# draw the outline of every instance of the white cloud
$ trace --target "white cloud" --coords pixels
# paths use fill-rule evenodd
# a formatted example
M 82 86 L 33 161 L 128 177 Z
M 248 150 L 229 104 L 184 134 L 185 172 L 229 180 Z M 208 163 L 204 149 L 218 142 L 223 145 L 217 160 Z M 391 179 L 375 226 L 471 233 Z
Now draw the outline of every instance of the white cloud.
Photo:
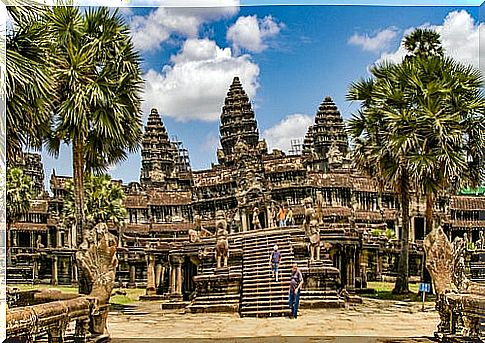
M 449 12 L 442 25 L 433 25 L 425 24 L 420 27 L 433 29 L 440 33 L 442 45 L 446 54 L 463 63 L 471 64 L 479 68 L 479 31 L 485 27 L 483 23 L 478 24 L 466 10 Z M 402 43 L 397 50 L 391 53 L 382 54 L 377 63 L 381 62 L 385 60 L 392 62 L 401 62 L 406 54 L 406 51 Z M 404 32 L 404 37 L 415 29 L 411 28 Z
M 397 35 L 398 31 L 395 27 L 390 27 L 380 31 L 372 37 L 369 37 L 366 33 L 366 35 L 355 34 L 349 38 L 348 43 L 352 45 L 361 46 L 364 51 L 376 52 L 380 52 L 384 51 L 388 48 L 390 44 Z
M 242 48 L 252 52 L 260 52 L 264 50 L 268 47 L 267 40 L 277 35 L 284 26 L 284 24 L 275 21 L 272 16 L 267 16 L 262 19 L 258 19 L 256 15 L 251 16 L 239 17 L 235 23 L 228 29 L 226 36 L 227 40 L 232 42 L 234 50 L 238 51 Z
M 143 51 L 155 51 L 159 49 L 162 42 L 166 41 L 172 34 L 178 34 L 184 37 L 196 37 L 200 27 L 203 23 L 235 15 L 239 9 L 239 0 L 186 0 L 180 3 L 175 0 L 164 0 L 162 5 L 165 7 L 160 7 L 154 10 L 147 16 L 132 16 L 130 24 L 134 43 L 136 48 Z M 197 8 L 193 7 L 181 7 L 184 6 L 197 6 Z
M 262 135 L 268 144 L 269 150 L 276 149 L 287 151 L 291 148 L 291 139 L 303 139 L 309 127 L 313 122 L 313 117 L 305 114 L 293 114 L 287 116 L 274 126 L 264 131 Z
M 211 153 L 215 153 L 219 147 L 220 143 L 220 140 L 218 134 L 212 132 L 207 134 L 204 140 L 204 143 L 202 143 L 203 150 Z
M 259 66 L 252 62 L 249 55 L 233 56 L 229 48 L 220 48 L 215 42 L 208 39 L 195 39 L 191 38 L 186 40 L 180 52 L 171 58 L 172 64 L 163 66 L 161 73 L 150 69 L 145 76 L 146 83 L 143 107 L 144 112 L 148 113 L 151 108 L 156 107 L 162 114 L 175 118 L 180 121 L 196 120 L 213 121 L 218 120 L 225 97 L 234 76 L 239 76 L 245 90 L 250 98 L 255 96 L 258 85 L 257 78 L 259 74 Z

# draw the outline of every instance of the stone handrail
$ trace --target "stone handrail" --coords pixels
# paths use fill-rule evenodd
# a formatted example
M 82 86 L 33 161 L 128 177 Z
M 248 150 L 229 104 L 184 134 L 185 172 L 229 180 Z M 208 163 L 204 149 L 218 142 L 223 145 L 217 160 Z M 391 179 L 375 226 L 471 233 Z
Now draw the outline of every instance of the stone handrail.
M 70 322 L 76 321 L 77 326 L 75 336 L 85 340 L 94 335 L 89 332 L 90 324 L 103 312 L 107 312 L 107 308 L 98 306 L 98 299 L 84 296 L 80 296 L 74 299 L 55 301 L 29 306 L 20 307 L 7 310 L 6 317 L 6 325 L 7 341 L 24 341 L 31 342 L 36 341 L 36 337 L 43 335 L 47 333 L 49 342 L 55 343 L 64 341 L 65 333 L 67 327 Z

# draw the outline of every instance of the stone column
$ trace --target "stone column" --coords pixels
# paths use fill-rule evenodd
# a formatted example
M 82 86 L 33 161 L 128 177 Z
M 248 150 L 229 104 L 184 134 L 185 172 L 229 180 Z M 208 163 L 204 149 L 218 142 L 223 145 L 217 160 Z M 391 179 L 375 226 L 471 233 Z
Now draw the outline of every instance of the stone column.
M 129 276 L 130 280 L 129 279 L 128 287 L 132 287 L 134 288 L 136 284 L 135 282 L 136 272 L 136 268 L 135 264 L 131 264 L 130 267 L 130 272 Z
M 51 284 L 54 285 L 58 285 L 58 257 L 56 256 L 52 256 L 52 273 Z
M 178 263 L 176 267 L 176 294 L 178 295 L 182 295 L 182 264 L 180 263 Z
M 51 247 L 51 238 L 50 229 L 48 229 L 47 232 L 47 242 L 46 247 L 49 248 Z
M 155 273 L 155 286 L 156 288 L 160 287 L 161 283 L 161 280 L 163 268 L 161 264 L 157 263 L 159 264 L 156 264 Z
M 409 222 L 410 226 L 409 241 L 410 242 L 414 242 L 415 240 L 415 217 L 413 216 L 411 216 L 409 217 L 410 223 Z
M 241 213 L 242 211 L 241 215 L 242 229 L 243 232 L 246 232 L 248 229 L 247 217 L 246 210 L 242 210 Z
M 12 243 L 12 247 L 17 247 L 18 245 L 18 231 L 11 231 Z
M 33 280 L 36 280 L 38 276 L 38 262 L 37 257 L 34 256 L 33 259 L 32 276 Z
M 59 248 L 61 247 L 61 233 L 59 229 L 57 227 L 56 234 L 56 247 Z
M 72 275 L 71 279 L 71 283 L 74 287 L 75 286 L 78 284 L 78 276 L 77 267 L 76 263 L 74 259 L 72 259 L 71 262 Z
M 176 290 L 175 284 L 176 274 L 176 270 L 174 266 L 172 265 L 170 266 L 169 277 L 169 285 L 170 285 L 169 289 L 169 293 L 171 294 L 175 294 Z
M 72 225 L 71 228 L 71 235 L 70 233 L 71 241 L 71 248 L 77 248 L 77 232 L 76 225 Z
M 267 226 L 265 226 L 269 228 L 272 227 L 272 220 L 273 222 L 272 217 L 271 208 L 269 205 L 267 208 Z
M 151 295 L 156 294 L 155 281 L 155 256 L 151 254 L 147 254 L 146 256 L 147 268 L 147 276 L 146 293 L 147 295 Z

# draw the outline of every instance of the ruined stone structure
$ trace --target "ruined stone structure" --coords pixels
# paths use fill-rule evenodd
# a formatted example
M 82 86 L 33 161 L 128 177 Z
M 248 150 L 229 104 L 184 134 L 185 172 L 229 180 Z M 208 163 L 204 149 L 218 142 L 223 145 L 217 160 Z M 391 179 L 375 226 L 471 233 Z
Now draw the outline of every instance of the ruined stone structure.
M 425 243 L 427 258 L 426 266 L 431 273 L 437 298 L 436 303 L 436 308 L 440 316 L 440 322 L 437 327 L 436 336 L 440 338 L 451 339 L 457 341 L 462 337 L 478 341 L 480 336 L 484 338 L 485 332 L 480 326 L 485 320 L 485 286 L 468 278 L 465 272 L 465 258 L 470 254 L 466 240 L 457 236 L 452 245 L 440 226 L 426 236 Z M 479 255 L 485 255 L 482 250 Z
M 230 86 L 222 109 L 220 127 L 221 147 L 217 152 L 218 163 L 206 170 L 191 171 L 187 153 L 178 141 L 170 139 L 158 111 L 153 109 L 149 115 L 142 144 L 140 181 L 123 185 L 126 197 L 127 218 L 122 228 L 108 227 L 118 239 L 116 282 L 127 287 L 146 287 L 148 295 L 164 299 L 172 306 L 184 301 L 191 301 L 191 310 L 197 312 L 221 309 L 238 311 L 247 315 L 285 313 L 287 309 L 281 299 L 286 290 L 284 283 L 292 261 L 298 261 L 309 282 L 307 295 L 302 294 L 302 305 L 339 306 L 337 288 L 366 288 L 366 281 L 386 279 L 396 275 L 401 233 L 400 212 L 397 195 L 387 189 L 379 194 L 377 184 L 354 170 L 341 114 L 330 97 L 326 97 L 318 108 L 314 124 L 310 126 L 305 137 L 301 154 L 287 155 L 280 151 L 268 152 L 266 142 L 260 139 L 255 113 L 237 76 Z M 51 175 L 51 194 L 35 200 L 29 214 L 12 227 L 13 259 L 8 271 L 10 282 L 26 281 L 58 284 L 77 284 L 75 245 L 70 229 L 62 226 L 62 208 L 66 176 Z M 436 201 L 437 217 L 452 240 L 467 232 L 471 242 L 480 241 L 479 233 L 485 229 L 485 196 L 454 196 L 445 194 Z M 424 226 L 425 198 L 414 196 L 411 205 L 410 275 L 417 281 L 423 272 L 423 240 L 429 229 Z M 227 267 L 216 271 L 217 213 L 224 213 L 229 251 Z M 269 253 L 275 243 L 283 250 L 282 278 L 283 286 L 266 279 Z M 294 225 L 277 228 L 275 216 L 277 206 L 293 212 Z M 313 214 L 305 235 L 305 198 L 311 198 Z M 268 301 L 267 294 L 274 296 L 274 306 L 258 312 Z M 257 289 L 261 289 L 259 296 L 249 297 Z M 309 263 L 312 251 L 314 261 Z M 268 289 L 258 288 L 266 284 Z

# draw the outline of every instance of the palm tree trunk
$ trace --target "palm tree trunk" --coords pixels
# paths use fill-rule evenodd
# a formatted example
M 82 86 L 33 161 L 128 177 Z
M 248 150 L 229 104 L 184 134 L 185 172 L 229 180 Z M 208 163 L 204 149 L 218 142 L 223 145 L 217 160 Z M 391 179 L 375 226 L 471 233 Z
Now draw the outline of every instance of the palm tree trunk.
M 84 149 L 82 140 L 73 140 L 73 175 L 74 191 L 76 218 L 76 237 L 78 247 L 82 242 L 86 236 L 84 218 L 84 153 Z
M 434 210 L 433 208 L 434 196 L 433 192 L 429 192 L 426 196 L 426 209 L 425 213 L 426 217 L 426 228 L 425 235 L 429 234 L 433 229 L 433 225 L 434 223 L 433 218 Z M 423 254 L 422 261 L 422 282 L 432 284 L 431 276 L 429 272 L 425 266 L 426 264 L 426 256 L 427 255 Z M 429 294 L 433 294 L 432 286 Z
M 433 193 L 429 191 L 427 195 L 426 193 L 426 208 L 425 212 L 426 220 L 426 229 L 425 233 L 427 234 L 431 232 L 433 227 L 433 204 L 434 200 Z
M 406 170 L 404 171 L 401 176 L 400 184 L 402 213 L 402 228 L 401 247 L 398 270 L 398 274 L 394 288 L 392 292 L 394 294 L 404 294 L 409 292 L 408 279 L 409 246 L 409 206 L 410 202 L 409 195 L 409 176 Z

